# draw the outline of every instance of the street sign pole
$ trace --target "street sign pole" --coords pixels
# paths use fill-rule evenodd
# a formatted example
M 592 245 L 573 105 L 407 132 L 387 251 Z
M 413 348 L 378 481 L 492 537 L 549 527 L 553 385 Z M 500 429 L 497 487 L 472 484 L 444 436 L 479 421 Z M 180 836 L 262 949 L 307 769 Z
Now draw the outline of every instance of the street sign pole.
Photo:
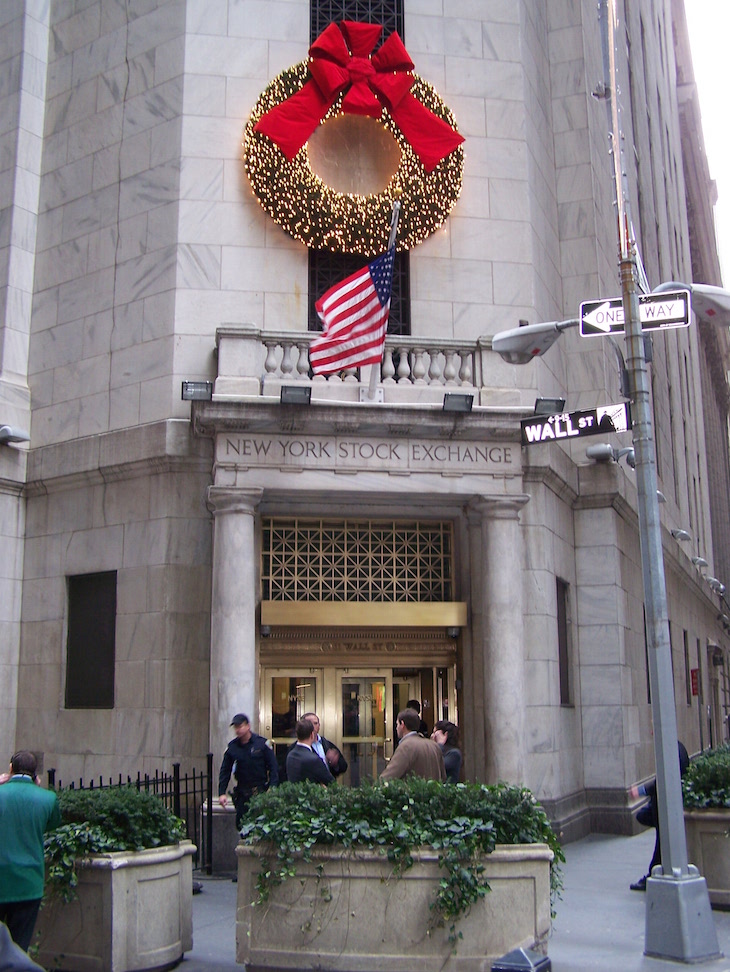
M 720 956 L 706 883 L 694 867 L 688 864 L 682 801 L 667 600 L 660 523 L 650 394 L 640 318 L 635 244 L 630 216 L 628 182 L 625 166 L 616 59 L 616 0 L 600 0 L 599 9 L 605 78 L 605 89 L 612 146 L 622 295 L 627 349 L 627 366 L 632 394 L 633 436 L 636 464 L 638 516 L 648 644 L 649 670 L 656 765 L 659 830 L 661 838 L 661 874 L 647 881 L 645 932 L 645 954 L 694 964 Z

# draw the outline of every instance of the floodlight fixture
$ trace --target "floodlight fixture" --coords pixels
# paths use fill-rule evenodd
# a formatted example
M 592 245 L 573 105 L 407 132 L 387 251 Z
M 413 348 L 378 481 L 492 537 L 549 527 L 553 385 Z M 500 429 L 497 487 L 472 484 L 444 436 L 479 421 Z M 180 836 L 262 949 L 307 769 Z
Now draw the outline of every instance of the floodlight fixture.
M 534 415 L 550 415 L 560 413 L 564 410 L 566 402 L 565 398 L 555 397 L 538 397 L 535 402 L 534 409 Z
M 709 565 L 706 559 L 700 556 L 696 556 L 691 558 L 693 565 L 701 569 L 708 567 Z
M 184 380 L 182 383 L 181 398 L 185 401 L 208 401 L 212 400 L 213 388 L 213 381 L 192 381 Z
M 305 405 L 309 405 L 311 400 L 311 392 L 312 390 L 310 385 L 282 385 L 280 392 L 280 400 L 281 404 Z
M 470 394 L 450 393 L 445 393 L 443 401 L 443 411 L 448 412 L 466 413 L 472 411 L 474 395 Z

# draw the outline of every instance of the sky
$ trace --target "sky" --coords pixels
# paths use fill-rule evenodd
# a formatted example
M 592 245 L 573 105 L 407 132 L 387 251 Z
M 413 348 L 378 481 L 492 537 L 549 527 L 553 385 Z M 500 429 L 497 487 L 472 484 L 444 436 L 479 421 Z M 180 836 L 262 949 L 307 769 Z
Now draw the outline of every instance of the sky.
M 695 76 L 701 109 L 704 139 L 711 177 L 717 182 L 718 201 L 715 207 L 715 220 L 724 286 L 730 290 L 730 125 L 727 121 L 730 117 L 729 95 L 725 89 L 728 59 L 730 55 L 730 0 L 684 0 Z

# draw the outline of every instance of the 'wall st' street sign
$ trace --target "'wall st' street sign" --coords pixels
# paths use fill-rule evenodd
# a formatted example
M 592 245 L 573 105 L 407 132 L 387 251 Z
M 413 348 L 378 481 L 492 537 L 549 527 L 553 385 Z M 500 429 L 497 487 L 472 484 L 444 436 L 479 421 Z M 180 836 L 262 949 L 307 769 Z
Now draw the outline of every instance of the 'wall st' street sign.
M 690 293 L 686 289 L 669 293 L 639 294 L 639 303 L 640 319 L 643 331 L 688 326 L 691 312 Z M 580 306 L 580 333 L 584 336 L 615 334 L 625 333 L 622 297 L 609 299 L 584 301 Z
M 547 416 L 535 416 L 521 420 L 521 439 L 523 445 L 559 440 L 574 437 L 581 437 L 627 431 L 631 428 L 629 404 L 624 402 L 590 409 L 559 413 Z

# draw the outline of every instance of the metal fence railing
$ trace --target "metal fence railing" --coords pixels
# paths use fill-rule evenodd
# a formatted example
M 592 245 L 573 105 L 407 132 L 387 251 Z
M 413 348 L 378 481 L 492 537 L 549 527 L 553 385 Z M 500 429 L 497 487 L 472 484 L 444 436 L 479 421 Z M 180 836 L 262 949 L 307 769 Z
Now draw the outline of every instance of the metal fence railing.
M 66 784 L 56 777 L 55 767 L 47 770 L 48 786 L 56 790 L 67 789 L 106 789 L 130 786 L 152 793 L 159 797 L 172 812 L 184 821 L 188 838 L 193 841 L 197 849 L 193 859 L 195 868 L 212 873 L 213 831 L 212 827 L 213 787 L 213 753 L 208 753 L 206 759 L 206 772 L 199 772 L 194 769 L 189 773 L 181 774 L 180 763 L 173 763 L 171 775 L 155 771 L 154 775 L 138 772 L 136 778 L 128 775 L 125 780 L 120 773 L 117 779 L 99 777 L 97 782 L 93 779 L 85 783 L 83 779 Z

